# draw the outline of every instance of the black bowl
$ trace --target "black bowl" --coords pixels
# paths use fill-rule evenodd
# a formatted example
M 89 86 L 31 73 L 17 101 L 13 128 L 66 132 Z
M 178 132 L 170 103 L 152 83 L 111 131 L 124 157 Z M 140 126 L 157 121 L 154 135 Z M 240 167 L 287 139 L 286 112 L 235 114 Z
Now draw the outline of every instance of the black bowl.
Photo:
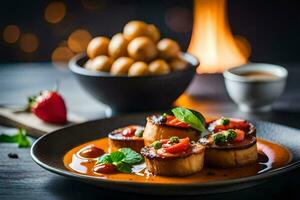
M 188 62 L 188 67 L 184 70 L 172 72 L 166 75 L 137 77 L 119 76 L 114 76 L 104 72 L 96 72 L 85 69 L 83 65 L 88 59 L 85 54 L 80 54 L 74 57 L 69 63 L 69 67 L 76 76 L 83 87 L 85 89 L 96 99 L 109 106 L 114 113 L 153 110 L 161 110 L 169 108 L 176 99 L 183 93 L 190 83 L 195 73 L 196 68 L 199 64 L 197 58 L 187 53 L 181 53 L 181 58 Z

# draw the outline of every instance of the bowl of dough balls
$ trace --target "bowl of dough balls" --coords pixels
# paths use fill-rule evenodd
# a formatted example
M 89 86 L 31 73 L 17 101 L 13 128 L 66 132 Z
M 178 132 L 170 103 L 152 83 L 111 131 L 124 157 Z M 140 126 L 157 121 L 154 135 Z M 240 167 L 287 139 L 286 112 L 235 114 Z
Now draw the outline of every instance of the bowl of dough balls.
M 188 53 L 182 52 L 179 45 L 175 40 L 168 38 L 161 38 L 160 31 L 155 25 L 146 23 L 141 21 L 131 21 L 126 24 L 121 32 L 114 35 L 110 38 L 103 36 L 98 36 L 92 39 L 87 46 L 86 53 L 76 55 L 69 63 L 69 67 L 85 90 L 98 100 L 108 106 L 114 114 L 128 112 L 154 110 L 160 110 L 169 108 L 176 99 L 183 93 L 190 83 L 196 71 L 196 68 L 199 64 L 197 58 Z

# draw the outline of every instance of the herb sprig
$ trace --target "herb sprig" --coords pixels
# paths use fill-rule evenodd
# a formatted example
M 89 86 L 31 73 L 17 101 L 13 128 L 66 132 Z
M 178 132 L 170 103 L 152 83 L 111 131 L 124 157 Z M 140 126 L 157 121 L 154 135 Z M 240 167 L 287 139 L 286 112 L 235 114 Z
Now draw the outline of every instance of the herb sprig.
M 175 117 L 180 121 L 188 124 L 193 128 L 202 132 L 204 132 L 206 131 L 205 124 L 205 118 L 199 113 L 195 111 L 190 110 L 182 107 L 177 107 L 171 110 Z
M 12 135 L 4 134 L 0 134 L 0 143 L 14 143 L 18 144 L 18 147 L 21 148 L 27 148 L 31 146 L 31 143 L 27 136 L 27 133 L 25 129 L 20 128 L 16 134 Z
M 116 167 L 118 171 L 126 173 L 131 173 L 132 171 L 132 166 L 140 163 L 143 161 L 143 157 L 138 153 L 129 148 L 122 148 L 118 150 L 120 151 L 113 152 L 109 154 L 106 154 L 98 158 L 96 164 L 112 164 Z

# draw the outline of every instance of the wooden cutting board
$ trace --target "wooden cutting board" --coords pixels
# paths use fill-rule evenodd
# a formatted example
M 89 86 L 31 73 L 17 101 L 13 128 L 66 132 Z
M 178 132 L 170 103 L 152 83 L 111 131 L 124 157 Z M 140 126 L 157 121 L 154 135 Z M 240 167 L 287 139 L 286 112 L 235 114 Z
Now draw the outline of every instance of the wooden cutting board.
M 19 128 L 23 128 L 27 130 L 28 134 L 35 137 L 39 137 L 45 134 L 64 127 L 72 124 L 79 123 L 86 121 L 84 118 L 77 116 L 73 114 L 68 114 L 68 123 L 64 125 L 57 125 L 46 123 L 37 118 L 36 116 L 31 113 L 23 112 L 16 112 L 16 108 L 8 107 L 0 107 L 0 124 Z

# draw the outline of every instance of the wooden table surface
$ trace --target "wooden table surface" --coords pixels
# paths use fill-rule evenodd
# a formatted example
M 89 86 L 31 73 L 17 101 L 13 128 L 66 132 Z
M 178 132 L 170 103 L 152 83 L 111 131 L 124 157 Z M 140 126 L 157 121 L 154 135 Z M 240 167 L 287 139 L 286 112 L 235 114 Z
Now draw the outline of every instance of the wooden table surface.
M 164 197 L 140 195 L 107 190 L 70 180 L 67 178 L 53 174 L 43 169 L 33 162 L 30 156 L 29 149 L 20 149 L 12 144 L 6 144 L 0 143 L 0 199 L 73 199 L 106 199 L 110 198 L 143 199 L 170 199 L 171 197 Z M 15 104 L 25 104 L 27 96 L 44 89 L 52 88 L 57 79 L 60 83 L 60 91 L 66 100 L 69 111 L 89 119 L 101 118 L 105 117 L 105 106 L 99 103 L 90 97 L 80 87 L 69 71 L 65 68 L 60 67 L 56 67 L 48 63 L 29 63 L 25 64 L 0 64 L 0 105 Z M 199 110 L 208 116 L 227 116 L 240 117 L 248 119 L 258 119 L 275 122 L 297 128 L 300 128 L 300 65 L 296 63 L 282 64 L 289 69 L 289 75 L 287 87 L 283 96 L 274 104 L 274 108 L 272 112 L 263 114 L 247 114 L 239 112 L 234 104 L 231 102 L 224 89 L 222 77 L 217 75 L 196 77 L 189 90 L 176 101 L 176 105 L 181 105 Z M 196 199 L 263 199 L 300 199 L 300 171 L 299 169 L 282 176 L 274 178 L 266 183 L 250 189 L 222 194 L 202 196 L 194 196 L 189 198 Z M 18 153 L 19 159 L 12 159 L 8 157 L 8 153 Z M 0 132 L 8 132 L 13 130 L 0 125 Z M 186 197 L 172 197 L 172 199 L 186 199 Z

